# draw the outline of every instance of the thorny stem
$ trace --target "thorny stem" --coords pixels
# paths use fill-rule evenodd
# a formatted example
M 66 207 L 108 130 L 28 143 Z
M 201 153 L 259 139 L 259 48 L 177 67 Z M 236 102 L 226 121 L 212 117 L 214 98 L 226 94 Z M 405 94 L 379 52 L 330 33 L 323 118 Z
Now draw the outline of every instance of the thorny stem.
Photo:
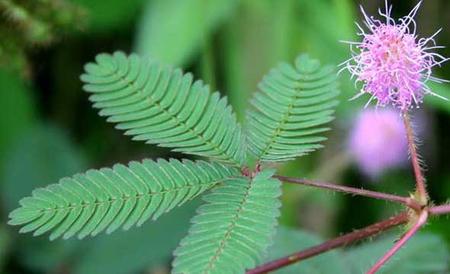
M 425 185 L 425 180 L 421 168 L 417 151 L 417 148 L 415 142 L 415 138 L 413 129 L 411 123 L 410 117 L 408 113 L 404 111 L 403 115 L 403 119 L 406 131 L 407 138 L 409 149 L 411 159 L 415 177 L 416 183 L 416 189 L 418 197 L 418 202 L 425 206 L 428 202 L 428 194 Z
M 325 189 L 356 195 L 400 203 L 405 205 L 415 210 L 417 219 L 415 223 L 371 269 L 366 274 L 374 274 L 412 238 L 422 226 L 427 223 L 429 215 L 437 215 L 450 214 L 450 204 L 448 204 L 427 208 L 429 196 L 425 184 L 425 180 L 421 169 L 420 162 L 414 138 L 414 134 L 409 115 L 406 111 L 403 115 L 409 148 L 416 184 L 416 195 L 412 198 L 404 197 L 390 194 L 327 183 L 303 179 L 291 178 L 283 176 L 274 176 L 282 181 Z M 396 226 L 409 222 L 411 217 L 407 212 L 403 213 L 367 227 L 338 237 L 325 242 L 321 244 L 287 256 L 262 265 L 248 271 L 247 274 L 255 274 L 266 273 L 278 269 L 336 248 L 345 246 L 349 244 L 378 234 Z
M 355 195 L 369 197 L 377 199 L 389 201 L 403 204 L 417 211 L 421 211 L 421 207 L 415 200 L 408 197 L 404 197 L 391 194 L 373 191 L 356 188 L 338 185 L 330 183 L 315 181 L 304 179 L 293 178 L 282 176 L 273 176 L 285 182 L 293 183 L 298 184 L 336 191 Z
M 432 215 L 437 215 L 450 214 L 450 204 L 446 204 L 444 205 L 443 205 L 432 207 L 429 209 L 429 213 Z
M 403 246 L 405 245 L 408 240 L 412 238 L 417 231 L 427 222 L 428 216 L 428 212 L 425 208 L 421 213 L 417 221 L 412 228 L 405 233 L 394 245 L 371 269 L 366 273 L 369 274 L 374 274 Z
M 357 241 L 373 236 L 397 226 L 408 222 L 408 214 L 405 212 L 383 221 L 376 223 L 364 228 L 338 237 L 325 242 L 321 244 L 273 261 L 262 265 L 247 271 L 247 274 L 260 274 L 275 270 L 305 259 L 312 257 L 336 248 L 346 246 Z

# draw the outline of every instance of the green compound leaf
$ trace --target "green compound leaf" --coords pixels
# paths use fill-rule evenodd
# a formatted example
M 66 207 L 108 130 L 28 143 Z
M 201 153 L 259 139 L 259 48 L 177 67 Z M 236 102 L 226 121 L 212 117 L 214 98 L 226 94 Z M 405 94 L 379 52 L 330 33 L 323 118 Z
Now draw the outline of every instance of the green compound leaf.
M 127 56 L 119 51 L 113 55 L 103 54 L 98 55 L 95 63 L 86 64 L 86 73 L 80 77 L 86 84 L 83 89 L 94 94 L 90 98 L 96 108 L 101 109 L 100 116 L 109 116 L 108 121 L 118 123 L 117 128 L 124 130 L 126 135 L 132 135 L 134 140 L 142 140 L 148 143 L 171 148 L 175 151 L 212 158 L 219 161 L 239 166 L 243 161 L 244 155 L 242 130 L 225 98 L 221 98 L 218 92 L 211 94 L 208 86 L 204 85 L 202 81 L 194 81 L 191 74 L 183 74 L 181 70 L 163 66 L 150 59 L 143 59 L 134 54 Z
M 280 182 L 276 179 L 270 177 L 274 174 L 274 170 L 265 170 L 252 179 L 244 178 L 229 180 L 217 187 L 203 199 L 208 202 L 198 209 L 197 214 L 192 220 L 193 224 L 189 231 L 189 235 L 181 241 L 180 245 L 175 252 L 176 259 L 173 263 L 174 268 L 173 273 L 191 274 L 196 273 L 243 273 L 247 269 L 254 267 L 259 263 L 266 248 L 270 245 L 279 214 L 280 202 L 278 198 L 281 194 Z
M 268 74 L 259 85 L 260 92 L 257 92 L 251 102 L 253 109 L 247 113 L 248 129 L 248 146 L 250 153 L 259 160 L 273 162 L 291 160 L 322 147 L 319 143 L 327 139 L 319 134 L 329 130 L 325 125 L 333 120 L 333 114 L 338 103 L 336 99 L 339 93 L 336 75 L 332 66 L 321 67 L 319 61 L 311 59 L 306 55 L 300 55 L 296 61 L 295 68 L 287 64 L 282 64 Z
M 186 160 L 182 162 L 173 159 L 169 161 L 163 160 L 153 161 L 145 159 L 142 163 L 131 162 L 128 167 L 120 164 L 116 165 L 112 168 L 105 168 L 98 170 L 90 170 L 85 173 L 62 179 L 56 184 L 34 190 L 32 196 L 24 198 L 20 202 L 21 207 L 11 212 L 9 224 L 14 225 L 24 225 L 19 232 L 24 233 L 34 231 L 35 236 L 51 231 L 50 237 L 51 241 L 62 236 L 66 239 L 78 234 L 78 238 L 83 238 L 89 235 L 94 236 L 105 230 L 110 233 L 121 227 L 126 230 L 135 225 L 139 226 L 152 217 L 153 221 L 162 214 L 192 199 L 221 181 L 239 174 L 238 170 L 226 167 L 217 163 L 210 164 L 202 161 L 194 162 Z

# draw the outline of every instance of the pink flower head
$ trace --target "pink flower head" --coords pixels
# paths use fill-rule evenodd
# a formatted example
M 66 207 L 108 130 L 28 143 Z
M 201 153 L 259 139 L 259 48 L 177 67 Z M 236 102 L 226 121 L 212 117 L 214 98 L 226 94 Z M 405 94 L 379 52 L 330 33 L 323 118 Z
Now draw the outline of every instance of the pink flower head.
M 367 105 L 375 98 L 378 106 L 391 105 L 406 110 L 423 102 L 424 94 L 431 94 L 443 98 L 432 92 L 426 84 L 428 80 L 441 83 L 446 81 L 432 76 L 432 68 L 440 65 L 449 59 L 431 51 L 442 47 L 436 45 L 434 38 L 441 30 L 430 37 L 418 39 L 416 32 L 416 23 L 414 18 L 422 2 L 418 3 L 408 15 L 396 21 L 391 16 L 392 6 L 389 6 L 387 0 L 385 13 L 379 10 L 379 14 L 383 17 L 383 21 L 368 16 L 361 6 L 361 10 L 365 19 L 364 23 L 368 30 L 367 32 L 357 24 L 360 31 L 358 35 L 363 37 L 362 42 L 344 42 L 350 44 L 353 57 L 342 64 L 353 76 L 357 78 L 356 82 L 363 82 L 362 91 L 353 98 L 358 97 L 365 93 L 370 93 L 371 97 Z
M 397 112 L 392 109 L 366 109 L 360 113 L 352 130 L 349 140 L 349 148 L 350 152 L 363 172 L 371 177 L 375 177 L 382 173 L 385 169 L 396 167 L 408 161 L 408 157 L 407 142 L 405 129 L 400 116 Z

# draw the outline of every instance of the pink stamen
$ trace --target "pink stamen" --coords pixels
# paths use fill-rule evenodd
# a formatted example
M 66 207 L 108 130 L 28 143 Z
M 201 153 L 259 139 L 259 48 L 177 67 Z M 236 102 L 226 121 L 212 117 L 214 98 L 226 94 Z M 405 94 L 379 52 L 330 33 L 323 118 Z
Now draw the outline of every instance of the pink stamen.
M 414 19 L 421 5 L 422 0 L 414 7 L 408 15 L 402 18 L 397 23 L 391 16 L 392 7 L 385 0 L 385 11 L 379 10 L 379 14 L 387 20 L 383 22 L 367 14 L 361 6 L 361 11 L 365 19 L 364 24 L 370 32 L 366 33 L 360 25 L 356 24 L 360 31 L 358 35 L 363 37 L 362 42 L 342 41 L 349 45 L 352 55 L 350 59 L 340 65 L 351 73 L 351 78 L 355 77 L 355 83 L 362 82 L 362 93 L 370 93 L 371 97 L 367 105 L 375 98 L 378 106 L 384 106 L 391 105 L 405 110 L 421 104 L 426 94 L 435 95 L 425 85 L 429 81 L 440 83 L 444 80 L 431 76 L 432 68 L 450 60 L 441 55 L 428 50 L 443 48 L 435 44 L 435 38 L 441 30 L 439 30 L 430 37 L 418 39 L 416 35 L 416 23 Z

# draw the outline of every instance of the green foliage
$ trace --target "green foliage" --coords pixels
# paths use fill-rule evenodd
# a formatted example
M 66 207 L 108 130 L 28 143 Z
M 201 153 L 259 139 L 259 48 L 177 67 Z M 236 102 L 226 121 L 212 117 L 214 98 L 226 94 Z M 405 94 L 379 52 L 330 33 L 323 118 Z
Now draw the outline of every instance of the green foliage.
M 276 161 L 294 158 L 320 147 L 317 143 L 326 139 L 317 135 L 326 130 L 322 125 L 332 120 L 333 108 L 338 104 L 334 98 L 338 95 L 336 78 L 329 67 L 321 68 L 319 62 L 302 55 L 296 60 L 296 69 L 288 65 L 282 65 L 265 78 L 253 102 L 254 110 L 249 112 L 249 148 L 245 144 L 246 139 L 231 108 L 218 92 L 213 93 L 200 81 L 193 81 L 193 77 L 152 60 L 117 52 L 112 55 L 102 53 L 96 57 L 96 62 L 85 65 L 86 73 L 81 76 L 85 90 L 91 93 L 90 99 L 101 116 L 108 116 L 107 121 L 117 123 L 117 127 L 136 140 L 171 148 L 175 151 L 211 158 L 217 162 L 167 160 L 132 162 L 127 166 L 118 164 L 113 167 L 94 170 L 61 179 L 59 183 L 33 190 L 32 195 L 19 201 L 21 207 L 11 212 L 9 224 L 22 226 L 20 232 L 32 232 L 35 236 L 50 232 L 50 239 L 94 236 L 105 230 L 108 234 L 122 227 L 125 231 L 135 225 L 139 226 L 149 219 L 154 219 L 212 188 L 212 192 L 204 197 L 206 204 L 200 207 L 187 236 L 175 252 L 174 273 L 239 273 L 254 266 L 261 261 L 265 249 L 270 245 L 279 214 L 281 187 L 280 181 L 272 177 L 276 171 L 269 169 L 259 170 L 244 176 L 239 168 L 244 168 L 245 157 L 249 150 L 257 153 L 262 143 L 268 147 L 255 155 L 262 161 Z M 86 264 L 80 271 L 91 271 L 92 267 Z M 142 266 L 142 260 L 135 265 Z
M 5 261 L 7 254 L 9 251 L 11 239 L 11 236 L 8 231 L 4 226 L 0 225 L 0 271 L 2 271 Z
M 23 1 L 11 0 L 4 0 L 0 2 L 0 8 L 5 14 L 7 18 L 7 23 L 9 23 L 20 31 L 23 39 L 29 43 L 36 44 L 47 43 L 55 39 L 55 34 L 62 30 L 57 28 L 72 28 L 78 24 L 72 24 L 75 20 L 76 16 L 80 16 L 82 12 L 79 8 L 67 1 L 57 1 L 53 0 L 30 3 L 23 3 Z
M 262 75 L 281 60 L 290 60 L 296 57 L 298 53 L 302 51 L 295 47 L 293 42 L 296 37 L 293 27 L 298 23 L 294 21 L 296 15 L 294 5 L 299 0 L 281 0 L 277 1 L 267 0 L 248 0 L 241 2 L 240 8 L 226 25 L 222 40 L 223 46 L 222 57 L 219 64 L 226 71 L 223 75 L 230 101 L 235 108 L 239 120 L 244 120 L 248 102 L 255 88 Z
M 295 38 L 296 51 L 303 51 L 315 56 L 320 56 L 322 62 L 338 64 L 351 57 L 350 55 L 347 44 L 338 42 L 342 40 L 354 41 L 358 41 L 356 34 L 357 28 L 353 22 L 358 21 L 357 14 L 358 10 L 352 0 L 319 0 L 315 1 L 301 0 L 296 0 L 296 7 L 295 20 L 292 24 L 294 27 Z M 355 112 L 360 110 L 366 102 L 365 100 L 356 100 L 349 104 L 340 104 L 337 108 L 337 117 L 349 119 L 354 116 Z M 351 98 L 356 94 L 357 90 L 349 76 L 344 73 L 340 80 L 341 89 L 342 93 L 341 97 L 347 100 Z M 322 19 L 327 17 L 327 21 Z
M 78 151 L 76 147 L 62 130 L 52 125 L 49 124 L 32 127 L 22 132 L 10 145 L 7 155 L 8 161 L 5 165 L 5 172 L 1 179 L 3 192 L 2 194 L 5 207 L 9 210 L 13 210 L 17 205 L 17 201 L 28 194 L 32 190 L 39 187 L 45 187 L 48 182 L 55 181 L 62 177 L 69 176 L 86 168 L 87 164 L 82 154 Z
M 239 165 L 243 162 L 244 154 L 241 129 L 225 98 L 221 98 L 218 92 L 210 94 L 209 88 L 200 81 L 193 82 L 192 74 L 184 74 L 178 69 L 174 70 L 149 59 L 142 59 L 135 55 L 125 56 L 122 52 L 117 52 L 113 55 L 101 54 L 96 57 L 97 63 L 89 63 L 85 68 L 87 73 L 80 78 L 87 84 L 83 87 L 86 91 L 94 93 L 89 99 L 95 103 L 93 107 L 101 109 L 100 115 L 109 116 L 108 121 L 118 123 L 117 128 L 124 130 L 126 135 L 134 135 L 133 140 L 141 140 L 164 147 L 175 148 L 174 151 L 209 157 L 222 162 Z
M 204 197 L 206 204 L 199 208 L 197 214 L 192 220 L 193 224 L 189 231 L 189 235 L 181 241 L 180 246 L 175 252 L 176 258 L 174 262 L 174 273 L 242 273 L 247 269 L 254 267 L 260 260 L 263 252 L 270 244 L 272 235 L 276 226 L 280 203 L 278 198 L 281 194 L 280 183 L 277 179 L 273 179 L 274 170 L 265 170 L 258 174 L 253 179 L 241 178 L 227 181 L 215 189 L 209 194 Z
M 133 19 L 139 14 L 139 10 L 146 1 L 147 0 L 126 0 L 128 1 L 118 0 L 99 1 L 91 0 L 70 0 L 87 10 L 87 19 L 90 31 L 99 32 L 116 31 L 124 28 L 132 23 Z
M 38 45 L 46 45 L 61 37 L 66 32 L 79 30 L 83 25 L 83 10 L 69 1 L 64 0 L 31 1 L 9 0 L 1 0 L 0 5 L 0 35 L 2 38 L 0 41 L 0 65 L 8 69 L 19 70 L 23 73 L 27 70 L 25 57 L 26 51 Z
M 399 237 L 395 235 L 391 235 L 386 237 L 362 244 L 354 248 L 337 250 L 325 253 L 310 259 L 292 265 L 274 272 L 278 274 L 307 274 L 311 273 L 322 274 L 332 273 L 339 274 L 356 274 L 363 273 L 369 269 L 393 244 Z M 449 261 L 450 255 L 446 246 L 440 237 L 436 235 L 428 233 L 419 233 L 408 242 L 380 271 L 380 273 L 412 274 L 417 273 L 447 273 L 449 269 Z M 324 242 L 321 238 L 306 232 L 299 230 L 280 228 L 277 232 L 273 246 L 266 261 L 270 261 Z
M 96 235 L 104 230 L 109 234 L 122 226 L 126 230 L 137 224 L 139 226 L 150 218 L 154 220 L 164 213 L 184 203 L 210 188 L 220 181 L 233 176 L 236 172 L 219 164 L 209 164 L 205 162 L 199 162 L 171 160 L 170 161 L 160 160 L 156 162 L 144 159 L 143 163 L 131 162 L 128 167 L 118 164 L 113 167 L 94 170 L 68 178 L 62 178 L 58 184 L 54 184 L 47 187 L 34 190 L 32 197 L 25 198 L 20 201 L 21 207 L 11 212 L 9 224 L 14 225 L 25 225 L 20 229 L 22 233 L 34 231 L 34 235 L 39 235 L 51 231 L 50 239 L 55 239 L 62 236 L 66 239 L 78 234 L 78 238 L 83 238 L 89 235 Z
M 442 111 L 447 111 L 445 112 L 450 113 L 450 105 L 448 101 L 443 99 L 436 96 L 435 96 L 430 95 L 425 97 L 425 103 L 426 103 L 430 106 Z M 445 98 L 449 98 L 450 90 L 449 86 L 444 84 L 438 84 L 433 82 L 429 82 L 428 84 L 431 90 L 435 93 Z
M 170 64 L 183 65 L 190 61 L 194 55 L 202 46 L 203 40 L 208 39 L 211 35 L 218 27 L 235 9 L 239 2 L 238 0 L 211 0 L 207 1 L 201 0 L 155 0 L 149 2 L 145 10 L 138 29 L 135 46 L 138 53 L 144 56 L 150 55 Z
M 47 238 L 41 238 L 33 237 L 31 235 L 20 235 L 13 239 L 14 243 L 14 249 L 21 260 L 21 263 L 28 268 L 43 273 L 48 273 L 60 267 L 65 262 L 70 261 L 73 257 L 78 255 L 77 252 L 81 242 L 74 239 L 49 242 Z
M 100 235 L 96 238 L 81 242 L 68 240 L 61 240 L 50 242 L 45 238 L 22 235 L 16 237 L 0 227 L 0 265 L 1 258 L 8 259 L 1 255 L 12 249 L 20 258 L 20 262 L 29 269 L 49 274 L 62 265 L 70 263 L 72 273 L 80 274 L 89 273 L 112 273 L 121 274 L 134 273 L 144 268 L 168 262 L 178 242 L 184 235 L 189 224 L 189 219 L 193 214 L 198 202 L 185 205 L 172 211 L 158 219 L 158 222 L 148 222 L 139 229 L 134 229 L 121 233 L 116 233 L 112 235 Z M 5 156 L 8 160 L 5 167 L 5 173 L 1 180 L 3 184 L 2 193 L 2 199 L 7 210 L 15 209 L 18 200 L 31 192 L 34 188 L 43 187 L 49 182 L 56 181 L 61 177 L 70 175 L 86 168 L 85 161 L 77 149 L 60 129 L 46 125 L 32 128 L 22 133 L 20 138 L 16 138 L 10 146 L 9 152 Z M 8 248 L 3 245 L 2 237 L 15 237 L 8 241 L 15 243 Z M 123 256 L 124 252 L 134 256 Z
M 298 11 L 295 24 L 297 28 L 296 31 L 300 34 L 296 36 L 297 42 L 301 47 L 301 49 L 315 55 L 319 56 L 328 62 L 342 62 L 342 60 L 348 58 L 348 46 L 337 41 L 344 40 L 352 40 L 357 37 L 355 33 L 356 27 L 354 23 L 357 17 L 351 0 L 318 0 L 313 2 L 306 0 L 298 0 L 296 3 L 296 8 Z M 329 26 L 332 21 L 333 27 Z M 326 18 L 329 20 L 322 20 Z
M 0 69 L 0 108 L 4 113 L 4 115 L 0 115 L 0 128 L 4 129 L 0 135 L 0 165 L 2 162 L 8 149 L 17 137 L 21 135 L 25 130 L 33 124 L 34 120 L 35 111 L 32 99 L 32 90 L 22 82 L 22 80 L 16 75 L 10 72 Z
M 439 236 L 428 233 L 420 233 L 416 235 L 396 254 L 394 259 L 387 262 L 379 272 L 380 273 L 412 274 L 431 273 L 448 273 L 450 266 L 450 254 L 444 242 Z M 369 269 L 394 243 L 398 238 L 396 234 L 379 240 L 361 245 L 346 252 L 345 255 L 346 262 L 353 267 L 351 273 L 357 274 Z
M 335 98 L 339 93 L 336 76 L 332 67 L 321 67 L 319 61 L 308 58 L 305 54 L 296 59 L 295 68 L 287 64 L 282 64 L 270 72 L 259 85 L 261 91 L 256 93 L 252 101 L 253 110 L 249 111 L 247 116 L 248 122 L 248 146 L 251 153 L 259 160 L 270 162 L 291 160 L 323 146 L 318 143 L 327 139 L 317 134 L 330 130 L 323 125 L 333 120 L 332 114 L 338 102 Z
M 322 243 L 323 239 L 313 234 L 301 230 L 297 230 L 281 227 L 276 230 L 278 231 L 274 240 L 274 245 L 270 248 L 268 256 L 265 259 L 265 263 L 299 251 Z M 327 274 L 331 273 L 336 274 L 348 274 L 349 269 L 345 263 L 341 258 L 342 254 L 338 251 L 330 251 L 309 259 L 275 271 L 276 274 Z
M 86 242 L 85 251 L 80 254 L 73 268 L 71 273 L 76 274 L 84 274 L 89 273 L 98 274 L 103 273 L 126 274 L 140 273 L 144 269 L 148 269 L 151 274 L 151 269 L 167 266 L 167 262 L 171 260 L 173 251 L 176 247 L 187 231 L 189 226 L 189 220 L 195 212 L 195 208 L 199 205 L 200 200 L 196 200 L 191 203 L 175 209 L 159 218 L 157 222 L 150 222 L 146 223 L 140 228 L 127 231 L 122 231 L 109 235 L 101 235 Z
M 2 199 L 5 209 L 9 211 L 17 207 L 17 201 L 30 193 L 33 189 L 44 186 L 49 182 L 56 181 L 63 176 L 67 176 L 85 169 L 87 165 L 86 161 L 78 149 L 61 129 L 51 125 L 32 126 L 30 129 L 21 131 L 10 144 L 6 156 L 8 160 L 5 164 L 3 173 L 0 180 L 2 184 Z M 28 268 L 45 272 L 49 272 L 58 267 L 61 262 L 72 256 L 79 242 L 69 241 L 50 242 L 46 239 L 22 235 L 14 239 L 14 249 L 24 265 Z
M 99 226 L 109 214 L 117 217 L 103 228 L 124 227 L 140 211 L 153 211 L 153 217 L 212 188 L 188 236 L 178 250 L 188 249 L 193 252 L 180 253 L 175 260 L 176 272 L 191 267 L 206 268 L 202 254 L 221 250 L 214 268 L 207 273 L 240 272 L 259 261 L 271 237 L 278 213 L 279 181 L 271 178 L 273 171 L 265 170 L 273 162 L 292 159 L 320 146 L 326 119 L 333 115 L 336 87 L 323 67 L 324 76 L 313 80 L 325 93 L 309 94 L 310 90 L 292 87 L 307 84 L 317 73 L 302 73 L 297 66 L 281 65 L 265 78 L 248 115 L 248 127 L 242 132 L 225 100 L 199 82 L 194 82 L 191 75 L 158 64 L 152 58 L 174 65 L 181 65 L 200 75 L 214 92 L 217 86 L 226 93 L 240 121 L 245 119 L 247 100 L 261 76 L 279 60 L 292 60 L 298 52 L 307 52 L 327 63 L 339 63 L 349 57 L 348 47 L 337 40 L 354 40 L 356 7 L 352 0 L 127 0 L 0 0 L 0 66 L 22 71 L 36 92 L 34 97 L 15 75 L 0 73 L 0 125 L 3 130 L 0 138 L 0 165 L 3 209 L 9 210 L 16 206 L 17 201 L 35 188 L 84 169 L 85 163 L 81 148 L 97 164 L 127 159 L 134 155 L 178 157 L 167 151 L 137 143 L 123 143 L 116 133 L 103 129 L 81 101 L 78 82 L 73 82 L 87 56 L 98 49 L 135 48 L 143 58 L 120 54 L 98 56 L 98 64 L 91 64 L 83 77 L 92 94 L 91 99 L 102 114 L 135 138 L 190 154 L 204 156 L 233 167 L 226 167 L 216 163 L 191 162 L 192 169 L 177 160 L 153 162 L 159 168 L 153 180 L 140 181 L 134 176 L 100 182 L 89 180 L 95 174 L 104 178 L 104 170 L 116 174 L 145 163 L 134 163 L 129 168 L 121 165 L 64 179 L 60 184 L 37 190 L 26 200 L 43 203 L 41 197 L 60 204 L 79 202 L 63 217 L 57 212 L 34 231 L 55 233 L 65 222 L 72 230 L 76 223 L 82 224 L 76 233 L 82 237 L 95 225 Z M 80 241 L 48 241 L 43 237 L 11 234 L 0 225 L 0 263 L 7 266 L 1 273 L 24 271 L 48 273 L 111 273 L 120 274 L 166 272 L 174 248 L 185 233 L 197 200 L 160 216 L 157 223 L 147 222 L 140 228 Z M 284 207 L 291 213 L 287 222 L 294 225 L 300 222 L 310 229 L 335 233 L 336 216 L 341 229 L 344 223 L 348 229 L 355 227 L 353 210 L 341 210 L 335 199 L 291 186 L 285 188 Z M 365 243 L 353 250 L 336 250 L 282 269 L 275 273 L 363 273 L 392 245 L 392 239 Z M 421 245 L 414 238 L 384 271 L 390 273 L 449 273 L 447 252 L 441 240 L 432 235 L 420 235 Z M 342 134 L 331 135 L 335 139 L 323 157 L 307 157 L 289 163 L 297 176 L 341 179 L 334 165 L 341 158 L 332 148 L 342 149 Z M 268 256 L 273 259 L 322 242 L 320 238 L 301 231 L 280 229 Z M 46 126 L 37 130 L 31 126 L 36 120 L 32 96 L 46 120 L 56 120 L 76 138 L 80 148 L 74 147 L 60 131 Z M 293 99 L 291 91 L 303 97 L 298 115 L 277 116 Z M 343 125 L 366 100 L 336 107 Z M 432 196 L 441 193 L 443 171 L 437 165 L 430 186 Z M 92 196 L 75 197 L 77 193 L 64 186 L 74 184 L 99 200 L 92 210 L 86 203 Z M 448 112 L 450 104 L 429 95 L 425 100 L 433 108 Z M 340 86 L 345 101 L 355 93 L 352 82 L 343 80 Z M 448 220 L 425 227 L 448 236 Z M 209 171 L 220 177 L 216 165 L 232 175 L 208 184 Z M 161 188 L 164 193 L 155 198 L 153 193 L 140 196 L 144 186 Z M 445 113 L 441 112 L 435 121 L 445 137 Z M 430 84 L 433 91 L 447 97 L 447 86 Z M 372 209 L 362 218 L 367 220 L 388 214 Z M 442 0 L 429 5 L 428 11 L 442 11 Z M 407 193 L 406 188 L 395 180 L 395 193 Z M 437 163 L 445 159 L 445 149 L 433 156 Z M 262 172 L 254 168 L 252 160 L 262 160 Z M 261 196 L 245 196 L 267 185 Z M 188 173 L 181 174 L 171 166 L 174 162 Z M 190 243 L 194 239 L 212 239 L 199 245 Z M 84 34 L 75 36 L 67 35 L 81 27 Z M 44 220 L 43 214 L 23 226 Z M 286 165 L 277 172 L 290 175 Z M 304 57 L 300 67 L 314 61 Z M 447 140 L 438 135 L 441 148 Z M 243 200 L 242 210 L 237 213 L 236 206 Z M 77 177 L 85 180 L 83 184 L 74 183 Z M 399 9 L 410 8 L 406 0 Z M 205 134 L 214 143 L 203 142 Z M 159 204 L 157 209 L 151 208 L 151 201 Z M 324 161 L 319 171 L 316 160 Z M 146 90 L 152 84 L 159 88 Z M 73 219 L 80 207 L 82 212 Z

